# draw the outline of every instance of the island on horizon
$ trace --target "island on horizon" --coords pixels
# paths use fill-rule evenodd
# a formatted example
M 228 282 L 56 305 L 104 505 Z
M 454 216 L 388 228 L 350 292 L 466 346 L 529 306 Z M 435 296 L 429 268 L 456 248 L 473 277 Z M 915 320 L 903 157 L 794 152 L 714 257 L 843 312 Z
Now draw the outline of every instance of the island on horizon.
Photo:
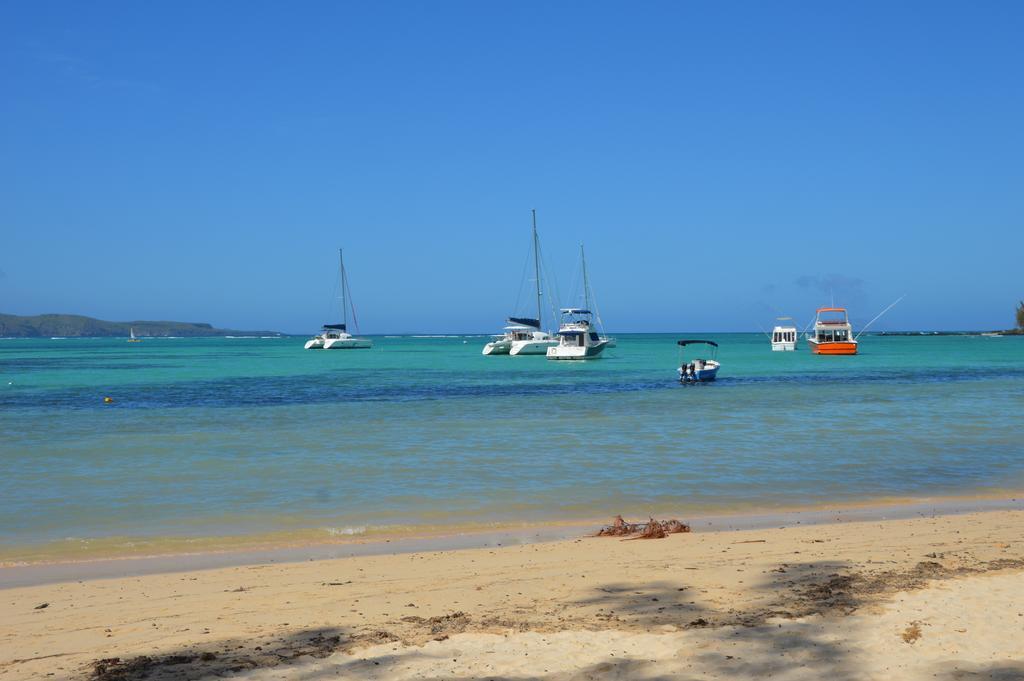
M 285 335 L 275 331 L 243 331 L 217 328 L 208 323 L 179 322 L 175 321 L 107 321 L 81 315 L 63 314 L 47 314 L 28 316 L 0 314 L 0 337 L 17 338 L 76 337 L 127 337 L 132 329 L 137 337 L 204 337 L 238 335 Z

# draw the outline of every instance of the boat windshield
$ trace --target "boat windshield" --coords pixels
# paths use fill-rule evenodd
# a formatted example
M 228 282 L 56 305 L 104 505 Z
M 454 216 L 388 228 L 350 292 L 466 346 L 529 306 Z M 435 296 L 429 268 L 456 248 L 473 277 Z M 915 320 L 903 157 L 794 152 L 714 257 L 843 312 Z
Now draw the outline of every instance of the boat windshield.
M 848 322 L 846 310 L 841 308 L 824 308 L 817 311 L 817 322 L 820 324 L 828 324 L 830 325 L 847 324 Z
M 826 343 L 831 342 L 846 342 L 850 340 L 849 330 L 845 328 L 838 328 L 834 329 L 830 328 L 824 328 L 817 331 L 817 341 Z

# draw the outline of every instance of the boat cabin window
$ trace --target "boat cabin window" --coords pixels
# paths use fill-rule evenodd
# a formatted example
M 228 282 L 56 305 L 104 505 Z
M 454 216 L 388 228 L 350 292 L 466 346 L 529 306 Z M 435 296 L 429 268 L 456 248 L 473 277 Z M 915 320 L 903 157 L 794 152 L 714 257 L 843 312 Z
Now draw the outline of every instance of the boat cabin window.
M 584 335 L 581 333 L 576 336 L 577 340 L 577 345 L 581 347 L 585 345 L 585 339 Z
M 589 337 L 590 335 L 590 340 L 594 342 L 598 342 L 599 338 L 598 334 L 594 332 L 590 332 Z

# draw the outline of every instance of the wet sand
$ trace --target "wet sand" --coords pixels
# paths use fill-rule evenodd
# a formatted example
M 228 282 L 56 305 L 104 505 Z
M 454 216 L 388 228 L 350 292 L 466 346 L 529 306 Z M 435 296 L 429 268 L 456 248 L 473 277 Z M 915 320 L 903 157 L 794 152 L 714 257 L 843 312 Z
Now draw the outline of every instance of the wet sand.
M 712 531 L 695 523 L 694 532 L 656 540 L 589 538 L 452 551 L 427 551 L 230 567 L 11 587 L 0 592 L 0 678 L 197 679 L 217 674 L 256 679 L 469 678 L 519 679 L 658 678 L 921 679 L 1024 679 L 1024 512 L 999 510 L 965 514 Z

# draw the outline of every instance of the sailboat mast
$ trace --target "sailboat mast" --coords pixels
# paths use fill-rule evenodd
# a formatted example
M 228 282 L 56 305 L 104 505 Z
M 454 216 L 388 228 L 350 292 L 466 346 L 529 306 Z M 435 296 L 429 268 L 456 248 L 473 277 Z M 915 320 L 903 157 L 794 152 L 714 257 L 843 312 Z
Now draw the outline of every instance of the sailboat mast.
M 341 282 L 341 301 L 343 313 L 343 324 L 345 324 L 347 331 L 347 306 L 346 283 L 346 279 L 343 258 L 343 250 L 339 248 L 339 258 Z
M 582 268 L 582 273 L 585 302 L 584 308 L 588 310 L 590 309 L 590 295 L 584 248 L 583 242 L 580 245 Z
M 542 313 L 542 301 L 541 303 L 542 294 L 540 274 L 539 251 L 539 245 L 536 222 L 536 210 L 532 208 L 532 230 L 534 253 L 535 274 L 536 284 L 537 312 L 538 329 L 541 327 Z

